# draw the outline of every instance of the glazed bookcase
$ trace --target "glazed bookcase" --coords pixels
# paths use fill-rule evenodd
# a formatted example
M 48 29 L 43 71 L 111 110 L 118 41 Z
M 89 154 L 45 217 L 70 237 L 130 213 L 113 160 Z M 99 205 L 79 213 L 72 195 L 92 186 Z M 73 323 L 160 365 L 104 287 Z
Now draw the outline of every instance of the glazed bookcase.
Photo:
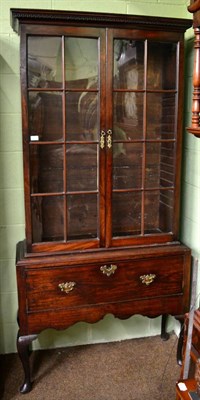
M 17 275 L 19 306 L 19 333 L 17 343 L 26 378 L 20 392 L 28 392 L 31 388 L 28 352 L 28 346 L 42 330 L 49 328 L 64 329 L 80 321 L 95 323 L 110 312 L 116 317 L 124 319 L 136 314 L 152 317 L 163 315 L 162 336 L 165 336 L 164 317 L 168 314 L 179 317 L 188 310 L 190 279 L 190 250 L 179 242 L 180 193 L 183 105 L 184 59 L 184 31 L 192 25 L 189 20 L 152 17 L 42 10 L 11 9 L 13 29 L 20 34 L 22 110 L 26 239 L 17 245 Z

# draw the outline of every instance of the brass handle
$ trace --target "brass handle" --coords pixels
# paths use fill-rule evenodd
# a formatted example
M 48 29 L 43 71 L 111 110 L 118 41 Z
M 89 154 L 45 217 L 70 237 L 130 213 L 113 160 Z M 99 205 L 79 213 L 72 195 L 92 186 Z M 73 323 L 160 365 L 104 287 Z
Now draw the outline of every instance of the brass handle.
M 109 129 L 107 131 L 107 147 L 110 149 L 112 146 L 112 131 L 113 130 Z
M 156 276 L 155 274 L 146 274 L 148 275 L 144 275 L 140 276 L 140 281 L 141 279 L 142 283 L 147 285 L 147 286 L 149 285 L 155 280 Z
M 65 282 L 58 284 L 58 286 L 63 293 L 63 291 L 68 294 L 69 292 L 73 290 L 76 284 L 75 282 L 66 282 L 64 283 Z
M 104 149 L 105 145 L 105 137 L 106 133 L 102 130 L 100 134 L 100 148 L 103 149 Z
M 114 265 L 112 264 L 108 266 L 106 265 L 104 265 L 100 267 L 100 271 L 104 274 L 105 274 L 109 277 L 110 275 L 114 274 L 117 269 L 117 265 Z

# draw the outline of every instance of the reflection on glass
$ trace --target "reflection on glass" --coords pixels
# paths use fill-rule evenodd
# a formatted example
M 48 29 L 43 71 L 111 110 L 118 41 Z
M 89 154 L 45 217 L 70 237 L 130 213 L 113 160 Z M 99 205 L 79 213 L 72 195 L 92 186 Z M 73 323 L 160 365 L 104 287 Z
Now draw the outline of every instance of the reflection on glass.
M 98 84 L 98 39 L 94 38 L 65 37 L 65 60 L 66 78 L 66 82 L 67 88 L 84 88 L 86 89 L 97 88 Z
M 175 155 L 174 142 L 162 142 L 160 143 L 148 143 L 146 146 L 146 158 L 145 181 L 145 188 L 168 187 L 172 187 L 174 183 L 174 167 Z
M 145 199 L 144 206 L 145 204 L 144 213 L 144 233 L 148 234 L 149 233 L 156 233 L 160 232 L 159 219 L 160 207 L 159 209 L 160 203 L 160 192 L 158 191 L 148 191 L 146 192 L 145 193 Z
M 30 173 L 31 181 L 31 189 L 32 193 L 44 193 L 63 192 L 63 145 L 30 145 L 30 161 L 31 175 Z
M 68 195 L 67 198 L 68 222 L 68 240 L 78 239 L 82 239 L 97 238 L 97 221 L 98 217 L 97 204 L 97 194 L 81 194 L 79 195 Z
M 142 167 L 143 145 L 140 143 L 113 143 L 113 188 L 118 189 L 141 188 L 142 184 Z
M 62 196 L 49 196 L 47 197 L 36 197 L 32 198 L 31 208 L 32 212 L 32 226 L 33 242 L 56 241 L 64 239 L 63 232 L 63 207 L 64 205 Z
M 162 89 L 166 90 L 171 89 L 176 89 L 176 64 L 177 43 L 168 43 L 148 42 L 148 46 L 147 75 L 147 89 Z
M 73 144 L 67 146 L 67 191 L 82 191 L 97 190 L 97 145 L 89 145 Z
M 61 93 L 53 92 L 29 92 L 29 129 L 30 141 L 54 141 L 61 140 L 63 136 L 62 108 L 62 97 Z
M 161 187 L 173 187 L 175 179 L 175 143 L 171 142 L 162 142 L 161 145 L 160 170 L 161 168 L 160 177 L 160 183 Z
M 172 190 L 162 190 L 160 191 L 149 191 L 145 192 L 145 214 L 144 218 L 145 226 L 145 233 L 158 233 L 160 232 L 167 233 L 172 231 L 173 210 L 174 198 L 173 199 L 174 193 Z
M 145 187 L 148 188 L 158 188 L 160 185 L 160 160 L 161 144 L 159 143 L 147 143 L 146 146 L 146 158 L 145 179 Z
M 143 136 L 143 114 L 144 102 L 142 93 L 128 92 L 116 92 L 113 96 L 114 102 L 113 107 L 113 111 L 114 115 L 113 120 L 114 127 L 113 132 L 113 140 L 128 140 L 141 139 Z
M 114 192 L 112 200 L 112 222 L 113 220 L 112 229 L 113 235 L 114 237 L 118 236 L 137 235 L 141 233 L 141 192 L 124 193 L 120 193 Z
M 28 39 L 28 87 L 60 87 L 62 82 L 61 75 L 61 37 L 29 36 Z
M 115 39 L 114 42 L 114 89 L 142 89 L 144 84 L 144 42 L 130 39 Z
M 158 139 L 175 139 L 175 128 L 176 118 L 175 109 L 176 111 L 175 102 L 175 95 L 171 93 L 148 93 L 147 96 L 147 138 Z
M 91 92 L 66 92 L 66 121 L 67 139 L 68 141 L 72 140 L 93 141 L 98 139 L 98 134 L 99 130 L 98 123 L 98 94 Z

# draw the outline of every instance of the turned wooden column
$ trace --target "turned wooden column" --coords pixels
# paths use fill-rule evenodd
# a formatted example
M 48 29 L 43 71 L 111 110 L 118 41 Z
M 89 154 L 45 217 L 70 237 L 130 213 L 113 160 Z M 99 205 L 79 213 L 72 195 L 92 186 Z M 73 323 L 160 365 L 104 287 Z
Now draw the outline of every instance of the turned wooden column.
M 194 58 L 193 79 L 193 88 L 192 109 L 192 114 L 191 127 L 187 128 L 188 132 L 195 134 L 195 136 L 200 136 L 200 119 L 199 115 L 200 111 L 200 28 L 198 27 L 199 28 L 194 28 L 195 37 L 194 46 Z
M 193 134 L 197 137 L 200 137 L 200 0 L 191 0 L 190 6 L 188 8 L 189 12 L 193 13 L 193 25 L 195 37 L 194 44 L 194 57 L 193 80 L 193 88 L 192 109 L 192 115 L 191 126 L 187 128 L 188 132 Z

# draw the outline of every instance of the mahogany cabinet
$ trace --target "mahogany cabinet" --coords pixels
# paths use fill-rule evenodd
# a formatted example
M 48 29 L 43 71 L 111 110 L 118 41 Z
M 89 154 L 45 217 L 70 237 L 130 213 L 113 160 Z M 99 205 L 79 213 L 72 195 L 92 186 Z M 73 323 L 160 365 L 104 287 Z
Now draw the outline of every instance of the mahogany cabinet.
M 17 275 L 19 306 L 19 333 L 17 343 L 26 378 L 20 392 L 28 392 L 31 387 L 28 357 L 28 346 L 38 333 L 47 328 L 64 329 L 79 321 L 96 322 L 109 313 L 123 319 L 138 314 L 153 317 L 170 314 L 178 317 L 188 311 L 190 279 L 190 250 L 179 242 L 181 155 L 183 108 L 184 59 L 184 31 L 192 25 L 189 20 L 113 14 L 40 10 L 12 9 L 12 27 L 21 37 L 21 76 L 26 234 L 26 240 L 17 244 Z

